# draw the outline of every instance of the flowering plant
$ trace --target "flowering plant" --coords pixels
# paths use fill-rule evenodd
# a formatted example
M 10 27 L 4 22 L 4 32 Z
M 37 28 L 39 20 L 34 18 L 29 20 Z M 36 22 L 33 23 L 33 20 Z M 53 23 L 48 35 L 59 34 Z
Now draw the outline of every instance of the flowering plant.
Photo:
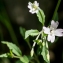
M 7 45 L 9 47 L 10 51 L 9 53 L 1 54 L 0 57 L 5 57 L 18 58 L 21 62 L 22 63 L 33 63 L 35 62 L 31 60 L 33 59 L 36 60 L 37 63 L 40 63 L 40 61 L 39 61 L 37 56 L 34 51 L 34 48 L 37 44 L 39 46 L 38 49 L 39 56 L 40 54 L 43 58 L 45 62 L 50 63 L 50 59 L 49 50 L 48 51 L 49 47 L 48 42 L 52 42 L 51 43 L 55 42 L 55 36 L 62 37 L 63 35 L 63 29 L 57 29 L 57 28 L 59 24 L 59 23 L 57 20 L 56 23 L 54 19 L 52 20 L 51 21 L 51 26 L 50 24 L 47 28 L 45 25 L 45 15 L 43 11 L 39 6 L 39 3 L 36 1 L 32 2 L 34 3 L 29 2 L 27 7 L 29 8 L 29 12 L 32 14 L 36 14 L 39 22 L 42 24 L 42 28 L 41 31 L 39 31 L 36 29 L 27 30 L 25 33 L 25 39 L 29 46 L 31 50 L 30 52 L 30 56 L 22 55 L 22 52 L 21 51 L 15 44 L 4 41 L 2 41 L 2 43 Z M 30 45 L 28 41 L 29 41 L 29 36 L 33 36 L 34 37 L 35 35 L 36 39 L 33 40 L 33 43 L 32 48 Z M 57 7 L 54 13 L 55 16 L 52 18 L 55 18 L 56 17 L 55 12 L 57 13 L 57 8 L 59 7 Z M 26 30 L 24 29 L 20 28 L 23 30 Z M 25 31 L 21 32 L 23 31 L 20 32 L 22 33 Z M 24 38 L 24 35 L 23 36 Z
M 47 27 L 46 28 L 44 22 L 45 24 L 45 15 L 43 11 L 39 6 L 39 3 L 36 1 L 34 1 L 34 3 L 29 2 L 28 5 L 29 10 L 30 8 L 29 12 L 32 14 L 36 13 L 36 14 L 38 18 L 40 23 L 42 23 L 42 30 L 40 32 L 37 30 L 27 30 L 25 34 L 25 38 L 28 38 L 30 34 L 32 36 L 37 36 L 35 40 L 32 41 L 34 42 L 31 50 L 31 58 L 33 56 L 34 52 L 34 48 L 36 44 L 39 45 L 39 49 L 42 51 L 38 51 L 40 52 L 40 55 L 42 55 L 44 60 L 48 63 L 50 63 L 50 57 L 48 49 L 48 42 L 49 42 L 53 43 L 55 40 L 55 36 L 62 37 L 63 35 L 63 29 L 57 29 L 57 28 L 59 24 L 59 23 L 57 20 L 56 23 L 53 19 L 51 22 L 51 25 Z M 38 37 L 42 36 L 41 37 L 41 38 Z M 43 50 L 41 50 L 41 49 L 42 49 Z

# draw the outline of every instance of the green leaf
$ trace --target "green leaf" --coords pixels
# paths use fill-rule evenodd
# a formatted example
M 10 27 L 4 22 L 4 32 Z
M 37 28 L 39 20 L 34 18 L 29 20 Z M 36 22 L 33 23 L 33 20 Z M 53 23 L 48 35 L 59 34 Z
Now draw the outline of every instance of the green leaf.
M 25 28 L 21 27 L 19 28 L 20 30 L 20 32 L 24 39 L 25 35 L 25 30 L 26 32 Z
M 29 37 L 30 36 L 35 36 L 39 34 L 39 31 L 38 30 L 34 30 L 30 29 L 32 30 L 27 30 L 25 33 L 25 39 Z
M 45 19 L 45 15 L 43 11 L 44 10 L 39 9 L 39 13 L 38 11 L 37 16 L 40 22 L 44 25 Z
M 50 62 L 49 55 L 48 47 L 47 43 L 43 42 L 42 44 L 43 46 L 41 54 L 42 55 L 44 60 L 48 63 Z
M 24 56 L 19 59 L 24 63 L 29 63 L 29 61 L 28 57 L 24 55 Z
M 2 55 L 1 53 L 0 58 L 4 57 L 8 57 L 7 53 L 3 54 Z
M 6 41 L 2 41 L 2 43 L 7 45 L 8 46 L 10 50 L 12 50 L 13 53 L 18 56 L 21 56 L 22 54 L 21 50 L 14 44 Z

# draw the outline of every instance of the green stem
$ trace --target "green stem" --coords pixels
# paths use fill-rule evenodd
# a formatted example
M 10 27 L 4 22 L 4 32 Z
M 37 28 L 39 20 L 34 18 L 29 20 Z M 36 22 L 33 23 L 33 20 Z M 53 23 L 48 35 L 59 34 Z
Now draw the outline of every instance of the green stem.
M 24 39 L 28 45 L 30 49 L 30 51 L 32 49 L 31 44 L 29 43 L 29 38 L 27 38 L 26 40 Z M 40 61 L 38 59 L 37 55 L 34 53 L 35 58 L 34 58 L 37 61 L 37 63 L 40 63 Z M 39 36 L 36 37 L 36 39 L 39 38 Z M 24 38 L 24 36 L 22 35 L 23 37 Z M 24 32 L 24 31 L 23 31 Z M 22 34 L 22 33 L 21 34 Z M 25 34 L 25 33 L 24 33 Z M 35 42 L 34 43 L 35 43 Z
M 42 32 L 41 30 L 35 40 L 38 40 L 39 37 Z M 33 49 L 35 47 L 36 43 L 35 41 L 33 44 Z
M 39 61 L 37 56 L 34 52 L 35 60 L 38 62 L 36 63 L 40 63 L 40 61 Z M 30 49 L 32 48 L 29 42 L 27 42 L 28 45 Z
M 39 61 L 37 56 L 34 52 L 35 60 L 38 62 L 36 63 L 40 63 L 40 61 Z M 42 31 L 41 31 L 36 38 L 36 41 L 38 39 Z M 29 42 L 27 42 L 28 45 L 30 49 L 32 48 Z M 36 42 L 34 42 L 33 47 L 35 46 Z
M 34 52 L 35 60 L 38 62 L 36 63 L 40 63 L 40 61 L 39 61 L 37 56 Z M 28 45 L 30 49 L 32 48 L 29 42 L 27 42 Z
M 54 11 L 52 19 L 55 19 L 56 14 L 58 9 L 61 2 L 61 0 L 58 0 L 58 2 L 56 6 L 55 11 Z
M 42 32 L 41 30 L 36 38 L 36 40 L 37 40 Z M 36 61 L 39 63 L 41 62 L 37 61 L 37 59 L 38 59 L 36 55 L 36 54 L 33 55 L 36 57 Z M 36 44 L 36 43 L 35 41 L 32 48 L 34 48 Z

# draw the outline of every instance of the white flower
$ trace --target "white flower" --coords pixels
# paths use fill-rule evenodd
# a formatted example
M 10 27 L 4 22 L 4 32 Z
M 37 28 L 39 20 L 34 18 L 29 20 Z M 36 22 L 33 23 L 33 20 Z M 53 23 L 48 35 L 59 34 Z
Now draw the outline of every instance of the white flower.
M 59 36 L 59 37 L 63 36 L 63 29 L 57 29 L 59 23 L 58 22 L 57 20 L 56 22 L 53 20 L 52 19 L 50 27 L 45 27 L 44 25 L 43 29 L 45 34 L 48 34 L 47 40 L 53 42 L 55 41 L 55 36 Z
M 34 3 L 29 2 L 28 5 L 29 10 L 30 8 L 29 12 L 33 14 L 38 12 L 38 7 L 39 9 L 38 5 L 39 7 L 39 3 L 36 2 L 38 1 L 34 1 Z

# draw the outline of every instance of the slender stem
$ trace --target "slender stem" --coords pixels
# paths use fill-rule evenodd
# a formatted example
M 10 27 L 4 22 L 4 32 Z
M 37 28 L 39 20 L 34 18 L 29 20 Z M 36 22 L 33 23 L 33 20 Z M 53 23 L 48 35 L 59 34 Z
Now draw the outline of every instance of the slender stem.
M 36 42 L 33 43 L 33 47 L 32 48 L 29 42 L 26 43 L 28 44 L 30 49 L 33 48 L 34 48 L 34 47 L 36 43 Z M 38 62 L 36 63 L 40 63 L 40 61 L 39 61 L 37 56 L 34 52 L 34 55 L 36 59 L 34 59 Z M 39 32 L 38 36 L 36 37 L 36 41 L 37 40 L 42 32 L 43 31 Z
M 31 49 L 31 46 L 29 42 L 29 38 L 25 39 L 27 40 L 24 39 L 27 43 L 30 49 Z M 23 36 L 23 38 L 24 38 L 24 37 Z
M 55 11 L 54 11 L 52 19 L 55 19 L 56 14 L 58 9 L 61 2 L 61 0 L 58 0 L 58 2 L 56 6 Z
M 37 56 L 34 52 L 35 60 L 38 62 L 36 63 L 40 63 L 40 61 L 39 61 Z M 30 49 L 32 48 L 29 42 L 27 42 L 28 45 Z
M 27 43 L 30 49 L 30 51 L 33 47 L 32 48 L 29 42 L 29 38 L 25 40 L 26 39 L 24 39 Z M 35 58 L 34 59 L 38 62 L 36 63 L 40 63 L 40 61 L 38 59 L 37 55 L 34 53 Z M 40 32 L 36 38 L 36 41 L 38 39 L 41 32 Z M 35 46 L 36 43 L 37 42 L 34 42 L 35 44 L 32 45 Z M 23 36 L 23 38 L 24 38 L 24 37 Z
M 40 63 L 40 61 L 39 61 L 37 56 L 34 52 L 35 60 L 38 62 L 36 63 Z M 29 42 L 27 42 L 28 45 L 30 49 L 32 48 Z
M 38 36 L 36 37 L 36 41 L 37 40 L 42 32 L 43 31 L 39 32 Z M 36 44 L 36 43 L 35 41 L 33 44 L 33 48 Z
M 36 38 L 36 40 L 37 40 L 42 32 L 41 30 Z
M 41 30 L 36 38 L 36 40 L 37 40 L 42 32 Z M 36 41 L 35 43 L 34 41 L 32 49 L 33 48 L 34 48 L 36 44 Z M 34 54 L 36 58 L 36 62 L 38 58 L 37 58 L 36 54 Z M 39 60 L 38 63 L 40 63 Z

